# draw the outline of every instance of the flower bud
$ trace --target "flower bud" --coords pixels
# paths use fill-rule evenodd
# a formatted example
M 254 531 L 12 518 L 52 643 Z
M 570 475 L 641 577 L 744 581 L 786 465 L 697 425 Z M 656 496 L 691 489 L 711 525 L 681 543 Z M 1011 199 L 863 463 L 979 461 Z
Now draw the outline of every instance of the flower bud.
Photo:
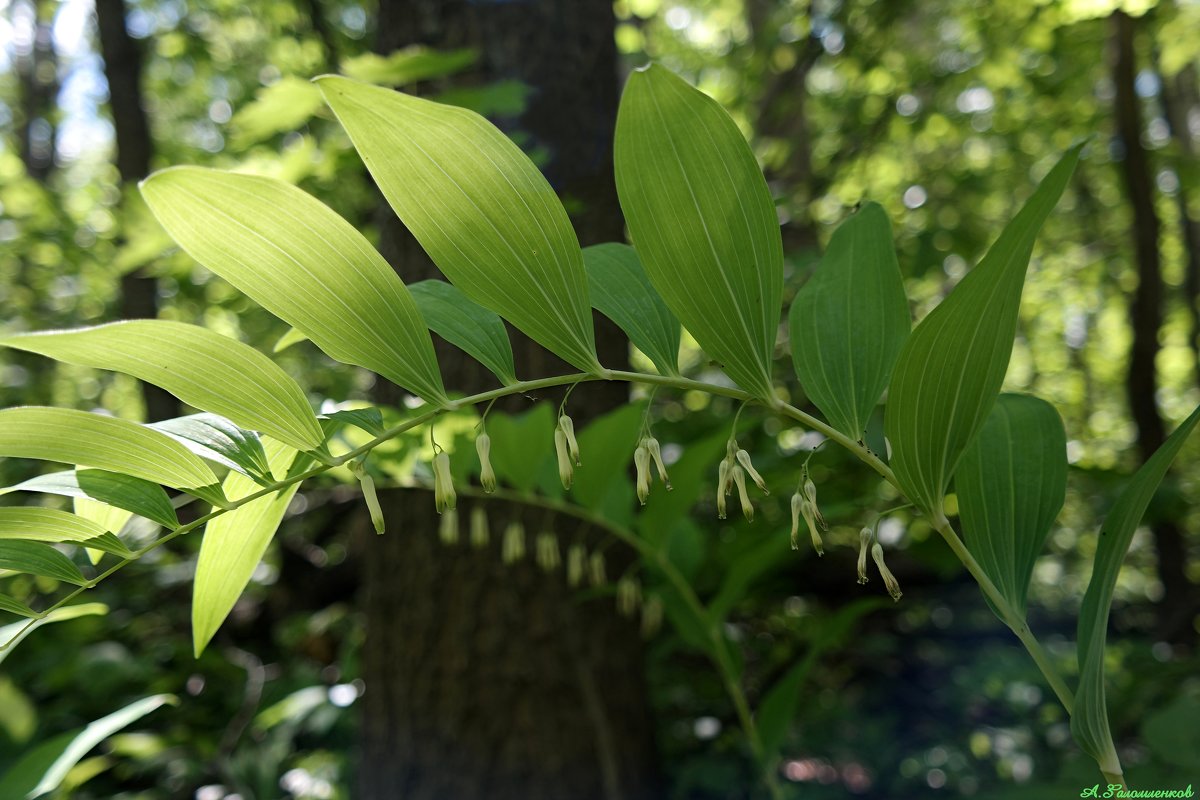
M 751 478 L 763 493 L 769 495 L 769 491 L 763 479 L 753 466 L 748 452 L 743 449 L 738 449 L 735 455 L 736 459 L 745 471 Z
M 730 459 L 727 458 L 722 460 L 719 467 L 719 471 L 717 495 L 717 501 L 718 515 L 720 519 L 726 519 L 727 515 L 726 504 L 726 498 L 730 492 L 732 481 Z
M 619 613 L 623 616 L 630 617 L 636 612 L 640 602 L 640 583 L 635 577 L 625 576 L 618 581 L 617 590 L 617 606 Z
M 816 487 L 812 480 L 806 476 L 804 482 L 804 492 L 812 511 L 813 516 L 817 524 L 823 529 L 827 530 L 828 527 L 820 512 L 816 498 Z
M 538 534 L 536 542 L 536 560 L 539 567 L 546 571 L 557 569 L 560 564 L 560 555 L 558 541 L 554 534 L 550 532 L 543 532 Z
M 459 519 L 456 509 L 450 509 L 441 516 L 439 528 L 439 537 L 442 543 L 446 545 L 456 545 L 459 539 Z
M 894 601 L 898 601 L 902 595 L 898 581 L 885 564 L 883 550 L 880 544 L 875 543 L 872 548 L 871 553 L 887 589 L 887 590 Z
M 477 503 L 472 509 L 470 521 L 470 541 L 473 547 L 480 548 L 487 546 L 489 539 L 489 527 L 487 515 L 483 505 Z
M 604 555 L 599 552 L 591 554 L 588 560 L 589 581 L 594 586 L 599 586 L 603 585 L 607 582 Z
M 361 462 L 352 462 L 350 468 L 354 475 L 358 478 L 363 496 L 368 508 L 373 526 L 377 534 L 384 534 L 386 526 L 382 509 L 379 502 L 373 478 L 366 472 L 365 468 Z
M 559 477 L 565 489 L 570 489 L 573 481 L 573 466 L 569 457 L 568 444 L 566 436 L 562 428 L 558 426 L 554 433 L 555 446 L 557 458 Z
M 526 531 L 521 522 L 514 520 L 507 525 L 504 532 L 502 542 L 502 560 L 504 564 L 510 564 L 523 559 L 526 553 Z
M 866 573 L 866 561 L 867 553 L 873 537 L 873 534 L 870 528 L 865 527 L 860 530 L 860 546 L 858 558 L 858 584 L 866 584 L 868 580 Z
M 798 550 L 798 537 L 800 520 L 802 515 L 802 506 L 806 502 L 798 491 L 792 497 L 790 502 L 791 512 L 791 525 L 790 538 L 792 550 Z
M 662 457 L 660 445 L 657 439 L 651 436 L 643 439 L 642 443 L 653 459 L 660 478 L 664 485 L 667 491 L 671 491 L 672 487 L 666 467 Z
M 745 481 L 745 472 L 741 466 L 736 465 L 732 467 L 733 479 L 738 491 L 741 507 L 744 515 L 747 520 L 752 522 L 754 517 L 754 508 L 749 498 Z
M 814 505 L 806 499 L 803 502 L 801 510 L 810 533 L 810 537 L 814 548 L 819 556 L 823 556 L 823 541 L 815 519 L 819 514 Z
M 634 461 L 636 469 L 636 481 L 637 495 L 641 504 L 644 506 L 650 492 L 650 475 L 649 468 L 650 454 L 644 446 L 640 445 L 634 451 Z
M 642 606 L 641 631 L 643 637 L 650 638 L 657 634 L 661 628 L 663 617 L 663 604 L 659 595 L 653 594 L 645 599 Z
M 577 587 L 582 581 L 585 569 L 586 553 L 584 548 L 581 544 L 575 543 L 568 549 L 567 560 L 567 582 L 570 587 Z
M 575 435 L 573 421 L 570 417 L 565 414 L 561 414 L 558 420 L 558 425 L 565 435 L 570 457 L 576 466 L 581 466 L 579 447 Z
M 476 447 L 480 463 L 480 480 L 481 486 L 486 493 L 493 493 L 497 487 L 496 476 L 490 460 L 490 436 L 484 431 L 476 439 Z
M 445 510 L 456 508 L 456 494 L 451 474 L 448 454 L 443 450 L 436 453 L 433 462 L 433 468 L 435 483 L 435 506 L 437 513 L 442 514 Z

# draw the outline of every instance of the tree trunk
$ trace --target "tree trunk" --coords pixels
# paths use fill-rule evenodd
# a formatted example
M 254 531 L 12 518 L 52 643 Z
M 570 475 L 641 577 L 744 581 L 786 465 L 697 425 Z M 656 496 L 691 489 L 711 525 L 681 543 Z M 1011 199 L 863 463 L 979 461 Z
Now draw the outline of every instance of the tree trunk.
M 124 0 L 94 0 L 98 35 L 109 92 L 109 103 L 114 126 L 116 148 L 115 161 L 121 181 L 123 195 L 135 190 L 134 184 L 149 174 L 153 145 L 148 119 L 142 104 L 142 59 L 139 45 L 127 31 Z M 121 276 L 121 316 L 125 318 L 155 318 L 158 310 L 157 282 L 154 278 L 140 275 L 135 271 Z M 156 421 L 176 416 L 179 412 L 179 404 L 173 396 L 158 387 L 143 382 L 142 391 L 147 420 Z
M 1149 157 L 1141 141 L 1143 127 L 1141 110 L 1135 87 L 1137 69 L 1135 49 L 1135 20 L 1119 10 L 1113 16 L 1113 79 L 1115 87 L 1115 122 L 1124 153 L 1119 163 L 1132 213 L 1132 233 L 1139 282 L 1129 308 L 1133 338 L 1126 381 L 1127 396 L 1138 433 L 1138 449 L 1144 463 L 1166 439 L 1165 429 L 1156 402 L 1158 379 L 1155 362 L 1160 349 L 1158 336 L 1162 323 L 1163 290 L 1159 241 L 1161 225 L 1155 206 L 1154 185 Z M 1158 635 L 1172 641 L 1192 636 L 1190 621 L 1195 605 L 1186 571 L 1187 551 L 1181 532 L 1174 521 L 1160 519 L 1152 525 L 1163 595 L 1159 602 Z
M 563 551 L 586 531 L 498 502 L 484 502 L 492 531 L 487 547 L 441 545 L 431 495 L 414 490 L 382 494 L 390 532 L 367 543 L 364 589 L 368 633 L 363 652 L 364 698 L 359 795 L 366 800 L 448 798 L 612 800 L 661 797 L 652 726 L 646 695 L 643 652 L 636 624 L 616 615 L 610 594 L 587 598 L 568 588 L 561 572 L 543 573 L 529 558 L 505 565 L 500 552 L 500 532 L 512 519 L 524 519 L 529 536 L 553 528 Z M 479 66 L 466 81 L 518 78 L 532 88 L 532 100 L 517 125 L 549 159 L 542 167 L 557 191 L 569 201 L 582 245 L 622 239 L 623 227 L 613 183 L 611 149 L 617 99 L 613 12 L 609 0 L 545 0 L 516 3 L 438 2 L 434 0 L 384 0 L 380 7 L 377 49 L 385 53 L 414 42 L 444 48 L 470 46 L 480 53 Z M 386 205 L 380 211 L 381 250 L 407 282 L 441 276 Z M 450 388 L 469 392 L 495 386 L 495 379 L 475 362 L 438 342 L 438 356 Z M 580 420 L 627 401 L 621 385 L 591 384 L 572 394 L 570 412 Z M 566 367 L 520 334 L 513 335 L 519 373 L 531 377 Z M 597 318 L 597 343 L 602 364 L 625 363 L 628 344 L 610 324 Z M 633 556 L 613 546 L 607 550 L 610 575 L 617 575 Z M 460 501 L 459 518 L 468 519 L 471 502 Z M 518 398 L 509 408 L 528 407 L 528 399 Z

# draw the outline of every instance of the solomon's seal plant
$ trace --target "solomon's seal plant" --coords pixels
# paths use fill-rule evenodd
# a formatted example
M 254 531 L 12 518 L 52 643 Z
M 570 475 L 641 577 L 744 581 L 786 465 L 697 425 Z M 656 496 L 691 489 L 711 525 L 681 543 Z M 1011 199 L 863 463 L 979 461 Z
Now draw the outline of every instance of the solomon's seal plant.
M 782 238 L 770 192 L 743 135 L 719 104 L 660 66 L 633 73 L 621 100 L 615 140 L 616 184 L 632 240 L 581 249 L 563 205 L 529 158 L 501 132 L 472 112 L 339 77 L 320 77 L 317 85 L 388 201 L 447 279 L 406 286 L 360 232 L 305 191 L 270 178 L 185 166 L 158 172 L 140 185 L 147 204 L 178 246 L 337 360 L 368 369 L 419 398 L 412 413 L 389 425 L 371 409 L 315 415 L 303 389 L 268 357 L 234 339 L 191 325 L 154 319 L 0 337 L 0 344 L 84 366 L 119 371 L 160 386 L 203 413 L 150 426 L 67 409 L 30 407 L 0 410 L 0 456 L 39 459 L 68 467 L 9 489 L 85 497 L 132 514 L 166 532 L 136 548 L 85 513 L 0 507 L 0 568 L 51 577 L 75 588 L 37 608 L 4 596 L 2 607 L 39 623 L 65 611 L 77 596 L 148 552 L 182 535 L 205 530 L 193 592 L 194 644 L 199 653 L 231 610 L 302 482 L 326 473 L 359 482 L 378 531 L 385 527 L 366 460 L 375 449 L 439 421 L 513 395 L 607 381 L 718 395 L 819 434 L 850 452 L 924 514 L 979 585 L 989 605 L 1022 643 L 1071 717 L 1071 732 L 1112 784 L 1123 781 L 1105 710 L 1104 661 L 1108 613 L 1122 558 L 1158 483 L 1200 417 L 1195 411 L 1133 478 L 1105 520 L 1078 627 L 1078 679 L 1073 689 L 1026 624 L 1026 596 L 1033 565 L 1063 502 L 1067 468 L 1062 421 L 1045 400 L 1000 392 L 1013 345 L 1024 277 L 1037 234 L 1067 186 L 1083 146 L 1072 147 L 1050 171 L 982 259 L 932 312 L 913 328 L 886 213 L 868 202 L 837 229 L 815 274 L 796 294 L 787 318 L 794 372 L 822 418 L 796 407 L 773 377 L 784 285 Z M 728 690 L 748 743 L 773 791 L 779 707 L 750 708 L 718 609 L 704 606 L 652 530 L 632 530 L 594 509 L 575 425 L 562 407 L 540 430 L 556 450 L 559 479 L 579 502 L 538 495 L 480 419 L 475 440 L 479 490 L 452 468 L 451 453 L 433 441 L 419 469 L 430 476 L 443 541 L 459 540 L 459 497 L 470 499 L 468 540 L 475 548 L 488 544 L 490 498 L 572 517 L 628 544 L 680 612 L 668 616 L 705 647 Z M 769 486 L 731 432 L 722 459 L 712 465 L 719 518 L 733 494 L 747 520 L 755 517 L 750 485 L 765 495 Z M 493 372 L 497 387 L 465 398 L 442 384 L 430 328 Z M 648 503 L 654 471 L 670 489 L 662 448 L 649 429 L 650 406 L 634 410 L 626 454 L 632 454 L 638 500 Z M 594 342 L 592 307 L 613 319 L 655 366 L 656 372 L 626 372 L 599 363 Z M 518 379 L 505 321 L 571 364 L 572 373 Z M 664 597 L 627 571 L 614 589 L 621 613 L 640 613 L 648 635 L 664 620 Z M 818 555 L 823 552 L 817 490 L 804 465 L 791 504 L 792 546 L 804 522 Z M 604 550 L 567 544 L 565 578 L 572 585 L 608 585 Z M 682 376 L 676 360 L 684 327 L 725 375 L 704 382 Z M 898 601 L 901 592 L 871 528 L 862 528 L 857 579 L 866 582 L 869 553 L 889 594 Z M 866 447 L 864 428 L 885 394 L 886 459 Z M 528 531 L 516 515 L 502 533 L 505 561 L 525 558 Z M 539 532 L 533 546 L 543 569 L 560 568 L 559 543 Z M 97 566 L 80 565 L 55 544 L 99 552 Z M 188 498 L 207 507 L 185 524 L 175 511 Z M 952 482 L 958 499 L 958 529 L 943 503 Z

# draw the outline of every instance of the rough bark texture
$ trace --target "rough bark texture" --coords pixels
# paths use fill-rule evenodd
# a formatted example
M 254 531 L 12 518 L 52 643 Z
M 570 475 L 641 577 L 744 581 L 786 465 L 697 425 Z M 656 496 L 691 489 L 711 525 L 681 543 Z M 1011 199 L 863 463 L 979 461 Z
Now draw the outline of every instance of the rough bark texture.
M 138 42 L 129 34 L 126 25 L 124 0 L 95 0 L 98 37 L 109 91 L 109 103 L 114 126 L 116 149 L 115 161 L 124 192 L 137 191 L 132 187 L 149 173 L 153 144 L 147 115 L 142 105 L 142 58 Z M 140 275 L 135 271 L 121 276 L 121 302 L 120 313 L 123 318 L 155 318 L 158 310 L 157 281 L 153 278 Z M 142 390 L 147 419 L 153 421 L 173 417 L 179 413 L 179 403 L 169 393 L 151 384 L 143 383 Z
M 1115 122 L 1124 153 L 1119 165 L 1130 203 L 1138 285 L 1129 309 L 1133 338 L 1126 381 L 1127 396 L 1138 433 L 1138 447 L 1143 462 L 1151 456 L 1165 440 L 1165 428 L 1156 403 L 1157 385 L 1156 358 L 1160 348 L 1158 335 L 1162 324 L 1163 290 L 1159 244 L 1161 225 L 1155 206 L 1154 185 L 1148 154 L 1142 143 L 1142 114 L 1135 88 L 1137 69 L 1135 46 L 1136 22 L 1122 11 L 1113 14 L 1113 42 L 1112 73 L 1115 89 Z M 1159 635 L 1172 641 L 1194 635 L 1190 620 L 1196 606 L 1186 573 L 1187 555 L 1185 543 L 1176 523 L 1161 519 L 1152 525 L 1158 563 L 1158 573 L 1164 592 L 1159 604 Z
M 562 572 L 544 574 L 531 558 L 505 566 L 500 553 L 501 530 L 519 512 L 500 503 L 487 503 L 492 533 L 488 547 L 440 545 L 429 494 L 397 491 L 383 494 L 390 532 L 366 543 L 364 598 L 369 632 L 362 657 L 365 686 L 359 796 L 366 800 L 444 798 L 611 800 L 660 796 L 652 727 L 645 695 L 642 648 L 635 623 L 616 616 L 610 594 L 585 598 L 567 587 Z M 380 9 L 377 49 L 385 53 L 412 43 L 479 49 L 480 67 L 466 81 L 518 78 L 534 89 L 530 105 L 516 126 L 550 157 L 543 170 L 569 203 L 582 244 L 622 239 L 623 229 L 612 176 L 611 145 L 617 98 L 612 7 L 608 0 L 483 3 L 383 0 Z M 381 250 L 407 282 L 440 276 L 386 206 L 380 212 Z M 477 364 L 439 342 L 438 353 L 449 386 L 466 392 L 494 386 L 495 379 Z M 580 420 L 626 401 L 620 385 L 593 385 L 571 396 L 571 412 Z M 519 375 L 531 377 L 560 369 L 563 363 L 520 336 L 513 335 Z M 597 319 L 597 343 L 602 364 L 624 363 L 628 346 L 611 326 Z M 562 551 L 584 531 L 536 512 L 527 522 L 531 554 L 534 534 L 554 526 Z M 609 575 L 618 575 L 629 554 L 609 547 Z M 518 398 L 510 408 L 529 407 L 528 398 Z M 465 520 L 471 504 L 463 501 L 458 512 Z

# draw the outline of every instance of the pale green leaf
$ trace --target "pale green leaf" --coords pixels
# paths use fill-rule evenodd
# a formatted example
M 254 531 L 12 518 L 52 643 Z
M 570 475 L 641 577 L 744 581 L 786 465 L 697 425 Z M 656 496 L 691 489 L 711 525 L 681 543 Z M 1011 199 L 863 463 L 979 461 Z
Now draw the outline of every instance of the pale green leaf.
M 93 500 L 87 497 L 73 497 L 72 502 L 74 514 L 83 519 L 94 523 L 107 531 L 120 532 L 131 519 L 133 515 L 130 511 Z M 85 553 L 93 565 L 99 563 L 103 556 L 103 551 L 99 549 L 93 549 L 85 545 Z
M 1001 234 L 981 262 L 962 279 L 954 290 L 918 325 L 903 347 L 891 378 L 884 426 L 892 449 L 891 466 L 900 485 L 917 506 L 936 515 L 942 514 L 942 497 L 962 453 L 978 433 L 1000 390 L 1012 351 L 1023 284 L 1036 237 L 1065 188 L 1079 158 L 1081 144 L 1068 151 Z
M 896 359 L 911 329 L 911 318 L 892 238 L 891 224 L 881 205 L 868 202 L 836 229 L 813 277 L 799 290 L 790 308 L 790 334 L 793 362 L 804 391 L 834 427 L 856 440 L 862 439 L 869 418 L 887 386 Z
M 117 472 L 194 493 L 217 483 L 217 478 L 206 464 L 173 439 L 151 428 L 121 419 L 77 410 L 31 406 L 0 410 L 0 457 L 32 458 Z
M 681 334 L 680 324 L 652 286 L 634 248 L 624 244 L 608 243 L 584 248 L 584 263 L 588 275 L 590 296 L 594 307 L 620 327 L 634 345 L 654 363 L 661 375 L 678 376 L 678 356 Z
M 15 491 L 37 492 L 77 498 L 89 498 L 103 504 L 132 512 L 172 529 L 179 525 L 175 511 L 168 496 L 158 484 L 123 474 L 93 469 L 78 469 L 40 475 L 10 487 L 0 489 L 0 495 Z M 108 530 L 118 530 L 109 526 Z
M 108 607 L 101 603 L 85 603 L 74 605 L 69 605 L 53 610 L 31 623 L 21 622 L 8 625 L 0 628 L 0 664 L 8 657 L 20 642 L 35 630 L 47 624 L 72 620 L 83 616 L 102 615 L 108 613 Z
M 1062 420 L 1053 406 L 1045 401 L 1028 395 L 1001 394 L 975 440 L 964 452 L 954 478 L 966 546 L 1007 601 L 1024 618 L 1027 593 L 1033 569 L 1065 499 L 1067 480 L 1066 438 Z
M 162 388 L 193 407 L 222 415 L 241 426 L 268 434 L 300 450 L 312 450 L 323 442 L 320 428 L 301 387 L 269 358 L 239 341 L 198 326 L 166 320 L 134 320 L 74 330 L 44 332 L 0 338 L 0 345 L 37 353 L 71 364 L 125 373 Z
M 296 482 L 278 491 L 259 498 L 213 519 L 205 529 L 197 564 L 193 593 L 192 625 L 195 655 L 199 656 L 225 619 L 244 590 L 283 518 L 285 512 L 301 483 Z M 285 478 L 296 455 L 296 450 L 267 438 L 265 445 L 272 472 L 277 480 Z M 237 473 L 231 473 L 224 482 L 225 495 L 233 501 L 258 491 L 262 488 L 253 481 Z
M 277 353 L 281 352 L 300 342 L 307 341 L 308 337 L 301 331 L 293 327 L 291 328 L 277 340 L 273 348 L 272 352 Z
M 38 542 L 14 540 L 0 540 L 0 570 L 8 570 L 42 576 L 81 586 L 86 585 L 87 581 L 72 561 L 62 553 L 50 545 Z
M 107 529 L 94 522 L 70 513 L 48 508 L 25 506 L 0 507 L 0 540 L 14 540 L 79 544 L 123 557 L 132 555 L 128 548 Z
M 411 285 L 410 289 L 427 326 L 436 334 L 474 358 L 490 370 L 505 386 L 516 382 L 514 360 L 508 333 L 501 318 L 494 312 L 475 303 L 452 284 L 439 280 L 426 280 Z
M 478 55 L 474 49 L 438 50 L 419 45 L 414 45 L 385 55 L 367 53 L 344 60 L 341 67 L 344 74 L 356 80 L 381 85 L 397 86 L 446 76 L 466 69 L 476 62 Z
M 269 311 L 305 333 L 319 347 L 336 360 L 365 367 L 434 404 L 445 404 L 446 398 L 429 336 L 408 290 L 387 263 L 355 228 L 322 203 L 294 186 L 267 178 L 192 167 L 166 169 L 141 182 L 142 192 L 152 211 L 178 244 L 195 259 L 231 283 Z
M 441 271 L 474 302 L 492 310 L 579 369 L 595 373 L 601 369 L 596 358 L 591 313 L 580 246 L 565 210 L 544 176 L 510 139 L 474 112 L 341 78 L 319 78 L 323 93 L 389 203 Z
M 322 100 L 319 90 L 308 80 L 293 76 L 284 76 L 271 85 L 258 90 L 254 100 L 240 108 L 231 119 L 231 145 L 240 149 L 277 134 L 291 132 L 307 122 L 322 107 Z
M 1104 772 L 1117 775 L 1122 772 L 1109 727 L 1104 681 L 1104 661 L 1108 624 L 1115 586 L 1123 562 L 1137 528 L 1158 487 L 1179 451 L 1200 420 L 1200 407 L 1197 408 L 1141 467 L 1113 504 L 1100 529 L 1092 575 L 1081 606 L 1078 624 L 1077 648 L 1080 676 L 1071 722 L 1073 736 L 1082 749 L 1096 760 Z
M 616 183 L 631 237 L 650 280 L 666 304 L 707 353 L 744 389 L 759 397 L 773 397 L 772 360 L 779 322 L 782 291 L 782 243 L 777 216 L 767 184 L 746 140 L 730 117 L 716 102 L 661 66 L 653 65 L 630 75 L 620 104 L 615 137 Z
M 167 435 L 201 458 L 229 468 L 261 482 L 268 481 L 269 466 L 266 454 L 258 434 L 241 428 L 229 420 L 215 414 L 203 413 L 152 423 L 148 426 Z
M 175 696 L 163 694 L 141 699 L 80 729 L 62 734 L 40 744 L 17 761 L 0 780 L 0 797 L 16 800 L 33 800 L 56 790 L 63 782 L 72 768 L 89 752 L 110 736 L 134 723 L 165 704 L 176 704 Z

